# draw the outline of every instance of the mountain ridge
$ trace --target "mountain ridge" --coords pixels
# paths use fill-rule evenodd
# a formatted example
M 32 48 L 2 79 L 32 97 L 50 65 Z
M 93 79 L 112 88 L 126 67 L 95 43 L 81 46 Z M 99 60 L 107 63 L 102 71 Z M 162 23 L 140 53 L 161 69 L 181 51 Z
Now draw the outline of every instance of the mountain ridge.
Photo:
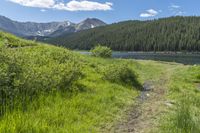
M 27 38 L 30 37 L 37 37 L 37 36 L 41 37 L 45 36 L 50 37 L 55 37 L 60 35 L 64 33 L 73 33 L 78 31 L 85 30 L 91 28 L 102 26 L 106 25 L 106 23 L 98 19 L 94 18 L 88 18 L 84 20 L 79 23 L 74 23 L 69 21 L 55 22 L 57 21 L 43 23 L 31 22 L 29 21 L 25 22 L 21 22 L 13 20 L 4 16 L 1 16 L 0 14 L 0 29 L 7 32 L 14 34 L 18 36 Z

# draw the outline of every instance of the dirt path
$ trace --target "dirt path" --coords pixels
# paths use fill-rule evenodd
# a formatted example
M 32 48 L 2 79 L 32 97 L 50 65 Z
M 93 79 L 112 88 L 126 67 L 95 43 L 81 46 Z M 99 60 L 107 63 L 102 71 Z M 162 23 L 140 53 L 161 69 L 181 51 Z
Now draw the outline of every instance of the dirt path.
M 143 86 L 144 86 L 144 91 L 142 92 L 135 105 L 133 105 L 130 109 L 126 111 L 126 117 L 122 119 L 114 126 L 115 127 L 108 132 L 121 133 L 148 133 L 156 129 L 158 123 L 159 115 L 161 115 L 164 113 L 167 106 L 171 106 L 169 105 L 171 104 L 166 101 L 165 96 L 167 88 L 168 79 L 169 79 L 172 72 L 172 71 L 173 70 L 169 69 L 164 72 L 163 73 L 159 80 L 155 81 L 146 81 Z

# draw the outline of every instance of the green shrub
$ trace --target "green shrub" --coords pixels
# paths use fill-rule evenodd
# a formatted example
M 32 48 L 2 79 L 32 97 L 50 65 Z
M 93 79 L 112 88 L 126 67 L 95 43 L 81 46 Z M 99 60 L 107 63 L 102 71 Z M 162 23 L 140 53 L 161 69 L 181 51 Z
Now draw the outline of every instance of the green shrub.
M 198 76 L 197 74 L 197 79 L 200 80 L 200 73 Z
M 3 43 L 4 42 L 0 41 L 0 48 L 3 47 Z
M 93 49 L 91 50 L 92 56 L 106 58 L 110 58 L 112 55 L 112 50 L 110 48 L 103 46 L 99 46 L 101 45 L 97 46 Z
M 71 52 L 57 48 L 45 47 L 31 47 L 33 48 L 21 49 L 16 50 L 14 49 L 5 49 L 0 51 L 0 115 L 7 111 L 4 110 L 12 110 L 16 107 L 18 108 L 25 109 L 29 102 L 30 102 L 40 94 L 46 94 L 50 93 L 55 90 L 62 91 L 67 91 L 71 89 L 75 81 L 77 81 L 82 76 L 80 64 L 77 60 L 76 56 Z
M 109 65 L 105 67 L 104 68 L 103 73 L 104 77 L 102 77 L 106 80 L 111 81 L 109 82 L 119 83 L 123 84 L 130 85 L 138 87 L 141 87 L 140 83 L 138 81 L 138 77 L 136 73 L 130 68 L 129 68 L 127 64 L 114 65 L 113 63 L 113 65 Z
M 0 32 L 0 47 L 2 44 L 8 47 L 14 48 L 19 47 L 31 46 L 35 46 L 38 44 L 34 43 L 36 42 L 24 40 L 16 37 L 16 36 L 3 32 Z
M 0 48 L 4 46 L 4 39 L 1 37 L 1 34 L 0 34 Z M 1 33 L 1 32 L 0 32 Z

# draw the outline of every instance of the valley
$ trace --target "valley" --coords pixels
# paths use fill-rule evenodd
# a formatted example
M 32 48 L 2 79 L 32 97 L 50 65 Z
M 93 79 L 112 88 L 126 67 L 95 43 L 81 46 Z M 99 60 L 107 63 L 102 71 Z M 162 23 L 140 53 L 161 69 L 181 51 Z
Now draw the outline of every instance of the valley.
M 127 1 L 123 0 L 0 0 L 0 133 L 200 133 L 200 19 L 199 0 L 166 0 L 162 1 L 150 0 L 131 0 Z

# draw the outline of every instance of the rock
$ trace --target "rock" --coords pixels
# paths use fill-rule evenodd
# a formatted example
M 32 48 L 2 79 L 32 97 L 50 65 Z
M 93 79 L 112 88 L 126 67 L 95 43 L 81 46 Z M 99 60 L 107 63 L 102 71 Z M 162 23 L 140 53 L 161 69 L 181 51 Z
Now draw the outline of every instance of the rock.
M 148 97 L 150 97 L 150 94 L 148 93 L 145 95 Z
M 151 91 L 154 87 L 153 88 L 152 83 L 148 82 L 145 82 L 143 85 L 143 91 Z
M 173 101 L 166 101 L 164 104 L 169 107 L 171 107 L 176 103 Z

